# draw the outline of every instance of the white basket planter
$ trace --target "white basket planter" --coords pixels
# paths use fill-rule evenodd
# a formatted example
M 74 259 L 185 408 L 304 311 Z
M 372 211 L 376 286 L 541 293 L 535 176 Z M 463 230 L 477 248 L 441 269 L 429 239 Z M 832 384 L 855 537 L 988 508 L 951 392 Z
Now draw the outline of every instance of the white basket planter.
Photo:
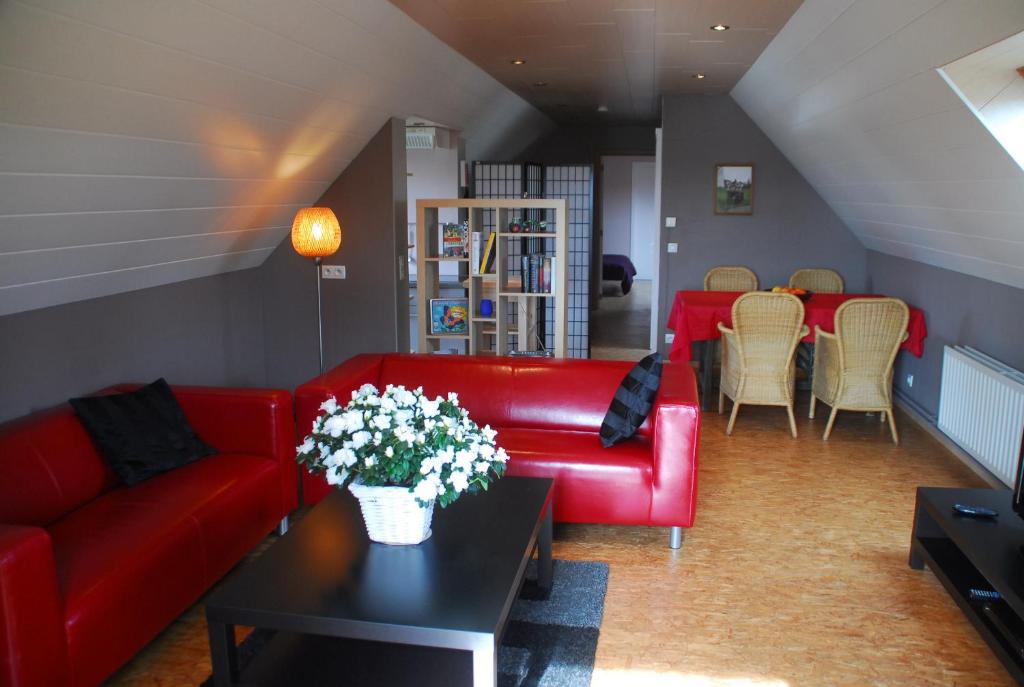
M 348 487 L 359 502 L 369 537 L 372 541 L 394 545 L 412 545 L 421 543 L 431 536 L 431 526 L 434 504 L 433 499 L 427 507 L 421 507 L 407 487 L 389 486 L 369 486 L 353 483 Z

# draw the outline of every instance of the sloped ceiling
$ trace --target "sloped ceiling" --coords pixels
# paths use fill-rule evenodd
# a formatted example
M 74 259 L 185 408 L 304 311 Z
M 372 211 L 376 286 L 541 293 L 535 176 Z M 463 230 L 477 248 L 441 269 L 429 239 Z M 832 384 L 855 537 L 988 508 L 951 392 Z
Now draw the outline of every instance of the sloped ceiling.
M 467 133 L 471 144 L 487 150 L 512 126 L 520 139 L 540 135 L 552 122 L 384 0 L 25 0 L 0 0 L 0 315 L 259 265 L 287 234 L 295 209 L 314 202 L 389 117 L 421 116 Z
M 1015 0 L 807 0 L 734 89 L 731 95 L 784 153 L 868 248 L 1018 287 L 1024 289 L 1024 173 L 938 73 L 937 68 L 1024 30 L 1024 1 Z

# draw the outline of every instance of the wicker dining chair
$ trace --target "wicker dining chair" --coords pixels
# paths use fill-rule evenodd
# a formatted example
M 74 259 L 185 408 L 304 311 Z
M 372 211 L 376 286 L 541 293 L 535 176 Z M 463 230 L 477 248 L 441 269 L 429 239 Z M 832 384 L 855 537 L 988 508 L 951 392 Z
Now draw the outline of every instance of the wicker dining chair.
M 740 404 L 786 406 L 792 437 L 797 438 L 797 429 L 794 415 L 795 349 L 800 339 L 810 331 L 804 323 L 804 305 L 795 295 L 777 293 L 751 292 L 740 296 L 734 303 L 732 309 L 732 330 L 719 323 L 718 328 L 722 334 L 723 346 L 719 399 L 719 413 L 724 412 L 724 400 L 727 395 L 734 403 L 725 434 L 731 435 Z
M 820 400 L 832 408 L 823 436 L 824 441 L 829 438 L 838 410 L 881 412 L 881 421 L 888 419 L 893 443 L 898 444 L 899 438 L 892 410 L 892 381 L 894 360 L 901 344 L 908 336 L 909 308 L 902 300 L 891 298 L 860 298 L 846 301 L 835 312 L 835 334 L 824 332 L 817 325 L 815 330 L 816 350 L 813 372 L 810 418 L 814 418 L 816 401 Z
M 759 284 L 756 274 L 747 267 L 739 266 L 722 266 L 713 268 L 707 272 L 704 278 L 704 291 L 740 291 L 745 292 L 758 290 Z
M 821 268 L 806 268 L 797 270 L 789 279 L 789 286 L 801 288 L 818 293 L 844 293 L 844 283 L 840 274 L 834 270 Z

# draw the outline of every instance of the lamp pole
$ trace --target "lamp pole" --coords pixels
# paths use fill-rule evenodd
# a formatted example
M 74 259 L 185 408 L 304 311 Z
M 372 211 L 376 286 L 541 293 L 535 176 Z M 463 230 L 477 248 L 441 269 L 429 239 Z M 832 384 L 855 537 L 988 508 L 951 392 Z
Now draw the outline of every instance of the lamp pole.
M 319 358 L 320 374 L 323 374 L 325 370 L 324 365 L 324 350 L 323 337 L 322 314 L 321 282 L 322 280 L 322 257 L 315 257 L 316 273 L 316 280 L 317 300 L 318 322 Z

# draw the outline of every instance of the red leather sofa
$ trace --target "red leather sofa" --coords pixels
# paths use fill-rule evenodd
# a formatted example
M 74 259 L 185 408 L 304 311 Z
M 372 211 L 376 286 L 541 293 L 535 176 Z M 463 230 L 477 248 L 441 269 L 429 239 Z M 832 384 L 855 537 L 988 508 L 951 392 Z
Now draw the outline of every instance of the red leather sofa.
M 420 386 L 431 396 L 458 391 L 461 403 L 479 425 L 489 424 L 498 431 L 497 441 L 510 455 L 508 475 L 548 477 L 555 479 L 554 516 L 556 521 L 673 527 L 671 544 L 678 548 L 683 528 L 694 523 L 700 414 L 694 373 L 689 365 L 666 364 L 655 406 L 636 436 L 609 449 L 602 448 L 597 434 L 613 395 L 633 363 L 618 361 L 565 360 L 394 354 L 359 355 L 298 387 L 295 393 L 297 426 L 300 438 L 309 431 L 323 401 L 332 394 L 343 404 L 361 384 Z M 322 477 L 303 474 L 304 500 L 309 504 L 322 498 L 330 489 Z
M 0 425 L 0 685 L 15 687 L 95 686 L 120 667 L 250 551 L 297 505 L 293 406 L 288 391 L 191 387 L 174 387 L 174 392 L 194 430 L 219 453 L 130 487 L 121 486 L 95 449 L 92 441 L 68 404 Z

